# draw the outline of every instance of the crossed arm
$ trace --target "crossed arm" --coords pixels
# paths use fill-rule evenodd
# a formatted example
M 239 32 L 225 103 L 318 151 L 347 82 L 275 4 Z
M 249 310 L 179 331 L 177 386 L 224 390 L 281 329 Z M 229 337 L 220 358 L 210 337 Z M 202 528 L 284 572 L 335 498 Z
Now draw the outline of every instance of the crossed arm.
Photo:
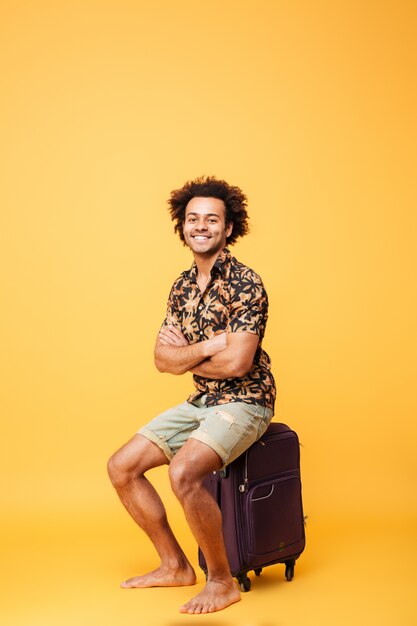
M 244 376 L 251 368 L 259 341 L 258 335 L 249 332 L 229 333 L 223 332 L 210 339 L 193 344 L 189 344 L 187 340 L 180 330 L 173 326 L 168 326 L 161 329 L 158 335 L 154 352 L 155 364 L 159 371 L 175 374 L 182 374 L 189 371 L 200 376 L 215 379 L 223 379 Z

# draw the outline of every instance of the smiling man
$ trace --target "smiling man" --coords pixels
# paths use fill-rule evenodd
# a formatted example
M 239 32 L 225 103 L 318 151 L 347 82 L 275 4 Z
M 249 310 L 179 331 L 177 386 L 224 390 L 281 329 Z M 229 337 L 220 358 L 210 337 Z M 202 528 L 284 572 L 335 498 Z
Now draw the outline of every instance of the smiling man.
M 241 454 L 264 433 L 273 415 L 275 387 L 268 356 L 261 346 L 267 319 L 268 299 L 260 277 L 233 257 L 227 248 L 248 231 L 246 197 L 241 190 L 213 177 L 202 177 L 186 183 L 181 189 L 172 192 L 169 202 L 170 213 L 180 238 L 190 249 L 194 258 L 191 269 L 182 273 L 174 283 L 169 296 L 166 317 L 158 334 L 154 351 L 155 363 L 159 371 L 174 374 L 193 373 L 195 391 L 185 402 L 162 413 L 145 426 L 109 460 L 108 469 L 111 480 L 122 502 L 135 521 L 151 539 L 160 557 L 160 566 L 152 572 L 129 579 L 120 585 L 125 588 L 193 585 L 196 581 L 195 572 L 172 532 L 161 499 L 145 475 L 149 469 L 168 463 L 171 485 L 183 508 L 189 526 L 206 559 L 208 573 L 206 585 L 201 592 L 180 608 L 180 612 L 199 614 L 221 610 L 240 599 L 240 593 L 231 575 L 223 539 L 221 514 L 218 506 L 203 484 L 206 475 L 227 465 Z

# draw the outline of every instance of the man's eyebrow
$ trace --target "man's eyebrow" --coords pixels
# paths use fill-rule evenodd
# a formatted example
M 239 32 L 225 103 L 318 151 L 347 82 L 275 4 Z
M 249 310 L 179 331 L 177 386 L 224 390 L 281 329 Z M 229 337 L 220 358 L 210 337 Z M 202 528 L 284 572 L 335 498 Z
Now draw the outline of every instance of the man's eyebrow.
M 201 214 L 196 212 L 189 212 L 187 215 L 187 217 L 191 215 L 195 215 L 196 216 L 200 215 L 207 216 L 211 216 L 220 217 L 220 215 L 216 213 L 205 213 Z

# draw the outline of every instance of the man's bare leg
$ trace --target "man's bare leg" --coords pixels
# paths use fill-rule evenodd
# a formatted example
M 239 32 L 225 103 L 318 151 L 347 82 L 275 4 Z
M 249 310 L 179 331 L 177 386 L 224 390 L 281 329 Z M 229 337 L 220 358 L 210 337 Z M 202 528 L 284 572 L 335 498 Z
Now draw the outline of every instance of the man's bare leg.
M 109 476 L 124 506 L 135 521 L 146 533 L 154 545 L 161 559 L 160 567 L 150 573 L 132 578 L 120 584 L 123 588 L 162 586 L 171 586 L 194 585 L 196 578 L 195 573 L 177 541 L 168 523 L 165 509 L 159 496 L 154 488 L 144 475 L 148 469 L 169 463 L 166 457 L 160 448 L 144 437 L 138 434 L 110 458 L 108 465 Z
M 172 461 L 170 467 L 170 475 L 172 487 L 183 507 L 187 521 L 206 559 L 208 570 L 208 576 L 206 585 L 202 592 L 180 608 L 181 613 L 208 613 L 221 610 L 240 600 L 240 593 L 232 577 L 225 549 L 223 536 L 221 515 L 218 505 L 203 485 L 204 478 L 208 473 L 221 467 L 221 461 L 218 455 L 210 448 L 197 440 L 190 438 Z

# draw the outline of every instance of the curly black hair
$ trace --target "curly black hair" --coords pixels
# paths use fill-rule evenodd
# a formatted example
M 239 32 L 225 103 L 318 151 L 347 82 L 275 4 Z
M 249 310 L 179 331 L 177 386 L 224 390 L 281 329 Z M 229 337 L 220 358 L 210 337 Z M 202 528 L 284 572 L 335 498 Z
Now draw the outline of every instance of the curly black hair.
M 185 245 L 185 240 L 183 232 L 183 224 L 185 220 L 186 207 L 189 201 L 194 197 L 211 197 L 219 199 L 223 201 L 225 206 L 225 221 L 227 226 L 232 223 L 233 227 L 231 235 L 227 238 L 226 243 L 230 245 L 234 244 L 238 238 L 247 234 L 249 230 L 247 207 L 247 198 L 240 188 L 230 185 L 223 180 L 219 180 L 213 176 L 201 176 L 184 184 L 182 188 L 172 191 L 168 202 L 171 218 L 175 224 L 174 229 L 179 235 L 181 240 Z

